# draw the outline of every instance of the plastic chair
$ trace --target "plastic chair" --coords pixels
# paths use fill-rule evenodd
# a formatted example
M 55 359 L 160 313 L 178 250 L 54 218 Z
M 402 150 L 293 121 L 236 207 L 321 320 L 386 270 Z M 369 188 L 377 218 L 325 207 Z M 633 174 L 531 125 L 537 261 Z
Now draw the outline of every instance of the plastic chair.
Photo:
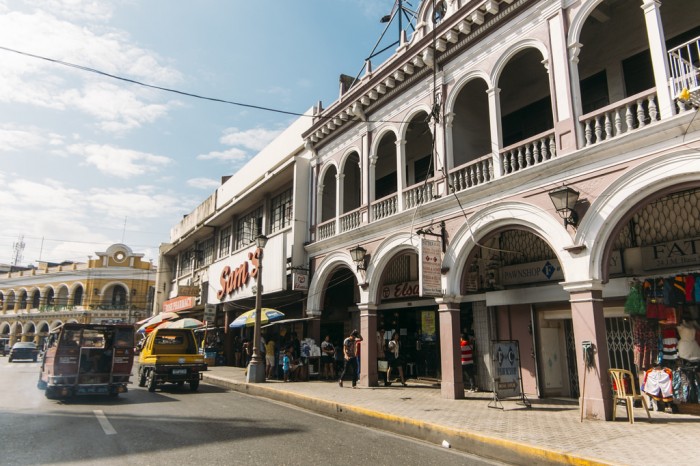
M 629 423 L 634 424 L 634 404 L 635 400 L 641 400 L 643 406 L 650 420 L 651 418 L 646 399 L 644 395 L 637 393 L 637 390 L 634 377 L 631 371 L 623 369 L 609 369 L 608 372 L 612 380 L 613 398 L 613 422 L 616 418 L 617 401 L 621 400 L 625 401 Z M 628 380 L 630 389 L 629 392 L 625 381 Z

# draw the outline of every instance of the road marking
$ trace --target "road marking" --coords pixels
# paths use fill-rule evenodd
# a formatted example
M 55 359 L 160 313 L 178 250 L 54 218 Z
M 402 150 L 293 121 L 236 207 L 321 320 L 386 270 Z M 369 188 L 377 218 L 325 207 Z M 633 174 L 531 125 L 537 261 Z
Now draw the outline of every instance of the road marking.
M 113 435 L 117 434 L 117 432 L 110 423 L 102 410 L 92 410 L 106 435 Z

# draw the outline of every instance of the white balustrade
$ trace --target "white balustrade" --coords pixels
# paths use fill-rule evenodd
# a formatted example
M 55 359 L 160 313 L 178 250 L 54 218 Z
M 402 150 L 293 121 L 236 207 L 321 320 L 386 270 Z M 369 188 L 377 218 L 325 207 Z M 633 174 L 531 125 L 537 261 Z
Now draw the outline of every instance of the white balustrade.
M 488 182 L 494 179 L 493 160 L 491 154 L 467 163 L 453 169 L 448 173 L 448 177 L 450 192 L 459 192 Z
M 341 216 L 340 221 L 340 228 L 341 232 L 349 231 L 357 228 L 361 225 L 362 219 L 362 209 L 357 209 Z
M 398 199 L 397 194 L 393 194 L 372 203 L 371 208 L 371 220 L 373 221 L 382 219 L 388 217 L 397 213 L 398 207 Z
M 502 173 L 506 175 L 543 163 L 556 157 L 556 147 L 554 130 L 550 130 L 505 148 L 500 151 L 500 158 Z
M 418 183 L 408 188 L 403 192 L 404 200 L 404 209 L 410 209 L 431 201 L 437 197 L 436 187 L 432 181 Z
M 335 219 L 333 219 L 320 224 L 317 227 L 317 241 L 329 238 L 335 235 L 336 231 L 335 230 Z
M 580 117 L 579 120 L 584 128 L 585 146 L 590 146 L 636 130 L 642 128 L 659 120 L 659 114 L 656 102 L 656 92 L 655 88 L 638 94 Z

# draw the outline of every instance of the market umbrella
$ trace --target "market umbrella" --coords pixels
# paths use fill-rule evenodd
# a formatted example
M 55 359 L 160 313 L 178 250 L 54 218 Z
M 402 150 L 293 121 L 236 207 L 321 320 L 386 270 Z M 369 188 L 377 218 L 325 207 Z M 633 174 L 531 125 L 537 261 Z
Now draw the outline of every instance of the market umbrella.
M 229 326 L 232 328 L 249 327 L 254 326 L 255 320 L 256 310 L 252 309 L 238 316 Z M 281 319 L 285 317 L 284 313 L 274 309 L 266 308 L 261 308 L 261 324 L 265 324 L 271 322 Z
M 182 318 L 182 319 L 171 321 L 167 321 L 158 326 L 161 328 L 179 328 L 192 329 L 199 328 L 204 326 L 203 322 L 193 318 Z
M 137 329 L 137 333 L 149 333 L 151 330 L 165 321 L 177 319 L 179 318 L 179 314 L 172 312 L 162 312 L 152 317 L 145 322 Z

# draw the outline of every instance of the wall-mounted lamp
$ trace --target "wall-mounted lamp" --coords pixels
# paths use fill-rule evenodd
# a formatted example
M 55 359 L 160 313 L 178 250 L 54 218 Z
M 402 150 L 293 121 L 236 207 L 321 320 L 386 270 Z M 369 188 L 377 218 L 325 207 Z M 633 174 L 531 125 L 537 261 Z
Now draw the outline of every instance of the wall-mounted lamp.
M 569 187 L 565 186 L 549 192 L 550 198 L 557 212 L 564 220 L 564 225 L 565 227 L 569 225 L 576 227 L 578 223 L 578 216 L 575 210 L 574 211 L 580 193 Z
M 358 245 L 357 247 L 350 250 L 351 258 L 356 263 L 357 267 L 357 271 L 366 270 L 365 262 L 366 254 L 367 250 Z
M 262 234 L 259 234 L 255 239 L 256 246 L 259 248 L 264 249 L 268 241 L 268 237 Z

